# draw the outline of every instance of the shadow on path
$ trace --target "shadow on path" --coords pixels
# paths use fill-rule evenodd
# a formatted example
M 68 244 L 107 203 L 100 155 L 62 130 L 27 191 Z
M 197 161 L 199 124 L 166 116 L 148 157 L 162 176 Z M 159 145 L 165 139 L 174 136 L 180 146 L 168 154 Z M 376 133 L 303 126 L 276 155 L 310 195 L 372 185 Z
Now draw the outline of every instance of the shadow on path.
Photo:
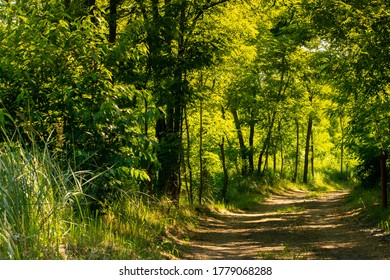
M 219 214 L 214 218 L 209 217 L 202 222 L 201 227 L 191 232 L 191 240 L 183 245 L 183 254 L 186 259 L 332 259 L 336 260 L 341 259 L 355 260 L 360 259 L 390 259 L 390 239 L 387 235 L 379 233 L 373 230 L 362 229 L 356 221 L 357 211 L 350 211 L 343 205 L 348 192 L 339 192 L 329 193 L 319 198 L 308 198 L 308 192 L 292 192 L 282 196 L 278 195 L 273 196 L 253 211 L 242 213 L 231 213 Z

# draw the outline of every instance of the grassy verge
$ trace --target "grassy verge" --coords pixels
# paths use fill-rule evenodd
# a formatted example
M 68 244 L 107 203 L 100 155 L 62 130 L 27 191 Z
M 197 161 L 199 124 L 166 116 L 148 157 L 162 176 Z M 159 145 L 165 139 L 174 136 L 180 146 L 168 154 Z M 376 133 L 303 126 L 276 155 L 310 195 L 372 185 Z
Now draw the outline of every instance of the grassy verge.
M 357 186 L 352 190 L 347 202 L 349 207 L 353 209 L 359 209 L 361 214 L 360 215 L 361 222 L 369 226 L 377 227 L 386 231 L 390 231 L 390 209 L 384 209 L 381 204 L 381 190 L 379 186 L 375 188 L 365 188 L 361 186 Z
M 83 190 L 91 184 L 92 180 L 85 180 L 88 171 L 75 171 L 70 168 L 60 167 L 56 158 L 45 149 L 41 150 L 31 148 L 27 149 L 20 145 L 12 142 L 0 145 L 0 259 L 166 259 L 175 258 L 179 253 L 174 244 L 167 235 L 168 230 L 191 222 L 191 214 L 178 211 L 172 207 L 165 207 L 163 203 L 144 199 L 139 194 L 125 193 L 103 213 L 91 212 Z
M 347 189 L 351 189 L 354 184 L 352 181 L 340 176 L 338 171 L 334 170 L 326 170 L 316 172 L 315 180 L 311 181 L 307 185 L 300 182 L 294 183 L 289 180 L 281 178 L 277 178 L 273 175 L 258 177 L 259 176 L 252 176 L 244 177 L 240 176 L 234 177 L 230 183 L 226 202 L 216 202 L 210 204 L 217 209 L 236 210 L 249 210 L 254 208 L 272 194 L 282 194 L 288 191 L 308 191 L 308 198 L 311 198 L 320 196 L 324 193 Z

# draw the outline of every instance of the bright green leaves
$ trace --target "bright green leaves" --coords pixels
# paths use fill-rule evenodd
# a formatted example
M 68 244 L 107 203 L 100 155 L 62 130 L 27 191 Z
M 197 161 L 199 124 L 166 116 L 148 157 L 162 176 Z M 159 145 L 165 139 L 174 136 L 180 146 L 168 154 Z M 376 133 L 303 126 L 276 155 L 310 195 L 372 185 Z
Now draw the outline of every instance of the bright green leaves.
M 349 148 L 354 151 L 360 161 L 359 174 L 363 178 L 375 179 L 379 173 L 379 160 L 378 162 L 379 149 L 388 148 L 390 144 L 390 137 L 388 116 L 389 112 L 388 87 L 390 80 L 390 38 L 390 17 L 389 6 L 386 1 L 354 1 L 345 0 L 341 1 L 311 1 L 311 5 L 307 6 L 314 24 L 328 43 L 329 64 L 331 71 L 328 77 L 341 93 L 335 98 L 343 112 L 347 111 L 351 119 L 348 124 L 346 138 Z
M 109 192 L 114 183 L 123 186 L 131 186 L 131 179 L 142 181 L 148 179 L 148 175 L 142 170 L 147 167 L 143 162 L 151 162 L 154 144 L 144 130 L 146 123 L 155 121 L 156 115 L 154 107 L 144 104 L 151 99 L 149 94 L 135 89 L 130 82 L 137 82 L 130 75 L 130 69 L 135 72 L 132 54 L 139 53 L 133 43 L 126 45 L 125 39 L 115 48 L 107 42 L 108 27 L 104 18 L 97 9 L 93 15 L 73 17 L 68 14 L 66 8 L 55 1 L 43 2 L 36 0 L 32 6 L 13 6 L 9 8 L 1 7 L 4 17 L 12 19 L 6 25 L 1 22 L 0 45 L 0 53 L 2 57 L 0 64 L 0 91 L 1 109 L 0 122 L 4 123 L 11 134 L 16 123 L 22 135 L 27 134 L 33 129 L 39 143 L 62 153 L 64 162 L 70 160 L 79 168 L 105 170 L 109 169 L 114 172 L 101 177 L 105 190 L 97 189 L 90 192 L 98 198 Z M 130 67 L 122 69 L 117 66 L 128 59 Z M 116 63 L 111 63 L 114 52 L 117 56 Z M 7 113 L 15 122 L 8 122 Z M 114 180 L 114 176 L 120 176 L 121 180 Z

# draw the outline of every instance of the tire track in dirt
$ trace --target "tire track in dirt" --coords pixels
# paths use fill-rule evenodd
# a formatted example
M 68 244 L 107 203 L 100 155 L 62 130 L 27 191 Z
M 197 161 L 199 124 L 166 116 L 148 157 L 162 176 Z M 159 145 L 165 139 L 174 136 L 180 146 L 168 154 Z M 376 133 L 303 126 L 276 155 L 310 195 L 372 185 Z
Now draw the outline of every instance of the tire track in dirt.
M 362 259 L 390 259 L 390 236 L 376 229 L 363 228 L 357 221 L 358 210 L 351 210 L 346 207 L 344 201 L 349 192 L 343 191 L 327 193 L 319 197 L 311 198 L 308 192 L 302 191 L 292 191 L 281 195 L 273 195 L 254 210 L 250 212 L 230 213 L 232 212 L 220 213 L 213 217 L 208 216 L 203 219 L 199 227 L 190 232 L 189 241 L 181 241 L 181 249 L 184 259 L 330 259 L 336 260 L 341 259 L 353 260 Z

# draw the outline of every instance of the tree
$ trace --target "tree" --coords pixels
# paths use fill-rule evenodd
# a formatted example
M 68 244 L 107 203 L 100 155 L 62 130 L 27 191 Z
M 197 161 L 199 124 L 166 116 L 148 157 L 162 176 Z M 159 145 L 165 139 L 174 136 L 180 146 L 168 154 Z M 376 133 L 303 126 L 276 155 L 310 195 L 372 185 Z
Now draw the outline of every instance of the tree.
M 155 0 L 145 1 L 136 1 L 142 14 L 146 37 L 145 41 L 148 51 L 147 71 L 151 76 L 151 88 L 157 100 L 157 105 L 165 109 L 156 126 L 156 133 L 159 143 L 159 147 L 157 156 L 160 166 L 157 189 L 157 193 L 167 195 L 177 204 L 179 203 L 180 187 L 179 183 L 182 140 L 183 111 L 191 93 L 188 80 L 188 74 L 211 63 L 214 50 L 212 42 L 203 40 L 199 33 L 199 25 L 210 10 L 228 1 L 229 0 L 201 1 L 178 0 L 164 1 Z
M 70 161 L 78 168 L 100 172 L 105 172 L 87 192 L 99 199 L 106 199 L 116 186 L 127 187 L 136 180 L 148 180 L 148 176 L 140 162 L 151 158 L 148 147 L 152 146 L 152 141 L 142 133 L 139 119 L 143 117 L 143 113 L 134 103 L 134 98 L 140 93 L 130 84 L 121 82 L 113 83 L 113 77 L 116 72 L 107 61 L 113 54 L 107 39 L 108 31 L 106 22 L 96 9 L 93 15 L 71 16 L 69 12 L 78 5 L 85 4 L 77 1 L 71 2 L 68 7 L 56 1 L 32 1 L 28 6 L 13 4 L 1 7 L 6 23 L 3 27 L 0 50 L 3 60 L 0 68 L 1 107 L 14 119 L 4 124 L 10 133 L 17 127 L 25 141 L 30 145 L 47 145 L 54 151 L 63 155 L 64 163 Z M 132 59 L 130 54 L 127 59 Z
M 345 139 L 346 145 L 355 152 L 360 160 L 360 174 L 362 178 L 370 179 L 379 178 L 379 162 L 378 158 L 380 149 L 389 147 L 388 117 L 387 94 L 390 75 L 389 68 L 389 51 L 388 47 L 390 30 L 388 23 L 390 22 L 389 5 L 386 1 L 378 1 L 360 2 L 344 0 L 345 1 L 305 1 L 306 7 L 317 29 L 328 44 L 332 55 L 330 71 L 332 72 L 334 83 L 342 94 L 338 98 L 341 106 L 347 102 L 351 103 L 351 120 L 346 128 Z

